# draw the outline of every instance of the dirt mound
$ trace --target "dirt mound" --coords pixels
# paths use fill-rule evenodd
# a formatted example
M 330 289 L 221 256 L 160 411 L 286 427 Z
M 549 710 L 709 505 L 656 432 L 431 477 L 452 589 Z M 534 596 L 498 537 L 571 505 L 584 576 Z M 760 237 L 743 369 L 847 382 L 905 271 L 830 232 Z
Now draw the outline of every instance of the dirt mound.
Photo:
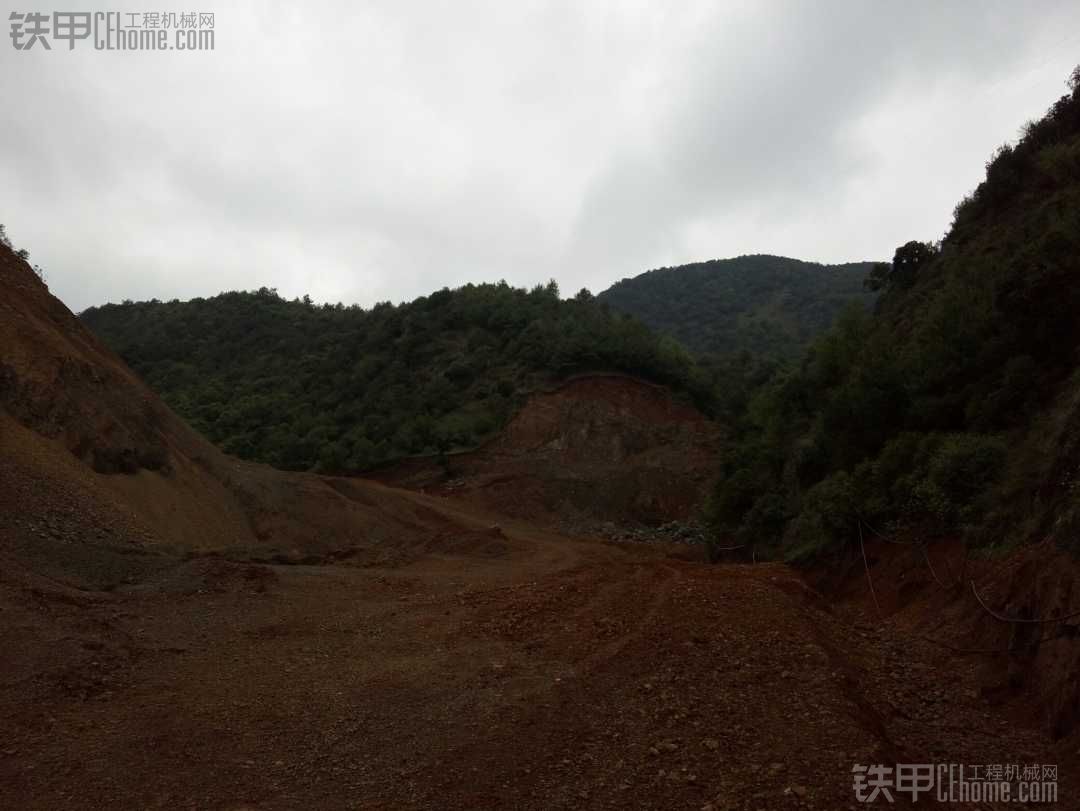
M 374 474 L 382 482 L 462 499 L 499 512 L 565 529 L 588 530 L 605 523 L 656 525 L 690 518 L 701 504 L 714 471 L 720 436 L 719 428 L 692 407 L 676 401 L 666 389 L 621 375 L 596 375 L 573 378 L 552 391 L 534 394 L 498 437 L 479 450 L 442 458 L 411 459 Z

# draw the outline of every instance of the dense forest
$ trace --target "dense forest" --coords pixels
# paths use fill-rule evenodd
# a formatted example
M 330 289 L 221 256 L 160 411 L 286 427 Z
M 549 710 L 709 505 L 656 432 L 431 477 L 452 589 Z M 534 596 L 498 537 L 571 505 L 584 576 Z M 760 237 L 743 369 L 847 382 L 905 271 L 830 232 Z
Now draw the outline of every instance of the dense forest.
M 636 317 L 655 330 L 673 336 L 694 352 L 726 358 L 747 352 L 763 360 L 792 360 L 806 350 L 812 339 L 829 327 L 843 308 L 852 302 L 871 307 L 875 294 L 863 285 L 873 263 L 824 265 L 769 255 L 753 255 L 653 270 L 630 279 L 623 279 L 597 297 L 614 308 Z
M 656 272 L 623 282 L 595 298 L 585 290 L 564 301 L 553 283 L 526 292 L 501 283 L 442 290 L 402 306 L 380 304 L 371 309 L 282 299 L 273 289 L 232 293 L 189 301 L 110 304 L 85 311 L 81 317 L 188 421 L 231 454 L 288 469 L 361 470 L 406 455 L 444 452 L 476 445 L 502 425 L 529 390 L 582 371 L 620 371 L 672 386 L 708 413 L 730 422 L 746 408 L 750 392 L 771 376 L 784 356 L 825 328 L 844 302 L 871 300 L 862 285 L 870 265 L 823 266 L 772 257 L 749 257 L 676 269 L 672 278 Z M 617 301 L 634 300 L 642 280 L 655 279 L 673 300 L 673 311 L 694 300 L 719 353 L 694 360 L 675 337 L 656 334 Z
M 586 291 L 564 301 L 554 282 L 527 291 L 499 283 L 444 289 L 399 306 L 383 303 L 367 309 L 283 299 L 271 288 L 187 301 L 110 304 L 85 311 L 80 317 L 183 417 L 230 454 L 288 469 L 361 470 L 404 455 L 445 452 L 478 444 L 506 421 L 527 391 L 580 372 L 618 371 L 668 385 L 707 411 L 713 408 L 713 381 L 675 340 L 657 336 L 637 320 L 609 310 Z
M 898 248 L 892 262 L 874 267 L 867 286 L 881 292 L 874 312 L 850 306 L 799 362 L 776 375 L 753 395 L 742 419 L 737 443 L 721 461 L 722 472 L 711 506 L 711 522 L 727 544 L 734 538 L 761 553 L 800 559 L 857 542 L 859 530 L 904 531 L 924 538 L 961 534 L 975 546 L 1060 535 L 1076 539 L 1080 523 L 1074 494 L 1080 482 L 1080 382 L 1076 364 L 1080 333 L 1080 68 L 1070 77 L 1069 90 L 1042 119 L 1028 124 L 1016 146 L 1002 146 L 987 163 L 985 180 L 957 206 L 949 232 L 939 245 L 914 241 Z

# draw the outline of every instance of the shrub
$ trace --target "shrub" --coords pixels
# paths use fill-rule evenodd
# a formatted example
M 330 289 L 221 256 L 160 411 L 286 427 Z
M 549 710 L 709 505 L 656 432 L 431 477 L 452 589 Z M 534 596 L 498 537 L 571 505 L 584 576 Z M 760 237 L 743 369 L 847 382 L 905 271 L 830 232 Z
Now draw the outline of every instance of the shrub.
M 972 434 L 952 434 L 943 439 L 928 461 L 924 478 L 916 485 L 915 492 L 925 510 L 938 519 L 944 528 L 951 529 L 971 520 L 977 505 L 977 501 L 998 478 L 1006 461 L 1006 445 L 1000 437 Z
M 855 530 L 859 508 L 854 478 L 844 470 L 830 476 L 812 487 L 804 496 L 798 516 L 789 526 L 785 538 L 786 544 L 793 550 L 788 557 L 792 560 L 808 557 L 847 541 Z

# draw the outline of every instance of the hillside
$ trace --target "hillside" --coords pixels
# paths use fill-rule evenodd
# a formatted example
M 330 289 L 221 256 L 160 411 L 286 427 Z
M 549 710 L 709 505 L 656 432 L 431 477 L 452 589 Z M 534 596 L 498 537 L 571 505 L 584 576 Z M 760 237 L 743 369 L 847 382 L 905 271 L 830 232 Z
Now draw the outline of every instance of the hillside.
M 898 249 L 891 264 L 876 267 L 872 278 L 883 291 L 875 314 L 849 310 L 796 367 L 759 392 L 742 428 L 742 441 L 725 458 L 713 505 L 714 520 L 723 537 L 734 536 L 791 558 L 849 549 L 869 526 L 905 532 L 920 539 L 961 536 L 977 546 L 1005 545 L 1051 537 L 1075 551 L 1080 523 L 1075 491 L 1080 465 L 1080 380 L 1077 376 L 1080 299 L 1080 69 L 1071 78 L 1069 90 L 1040 121 L 1029 123 L 1016 147 L 1004 146 L 989 159 L 985 180 L 956 208 L 954 221 L 941 246 L 911 241 Z
M 870 305 L 875 297 L 863 287 L 863 281 L 873 266 L 870 262 L 824 265 L 769 255 L 754 255 L 653 270 L 619 282 L 598 295 L 598 299 L 617 310 L 634 316 L 656 331 L 670 335 L 695 352 L 724 356 L 746 352 L 768 359 L 790 359 L 804 351 L 812 339 L 829 327 L 840 311 L 851 302 Z
M 82 312 L 81 318 L 184 418 L 228 453 L 287 469 L 362 470 L 394 458 L 472 447 L 493 435 L 520 406 L 529 392 L 579 372 L 617 371 L 669 386 L 708 410 L 712 395 L 712 381 L 676 342 L 656 336 L 639 322 L 601 308 L 585 291 L 572 300 L 561 300 L 554 283 L 528 292 L 500 284 L 470 285 L 453 291 L 445 289 L 403 305 L 380 304 L 369 310 L 285 300 L 269 289 L 188 301 L 111 304 Z
M 184 423 L 52 295 L 26 262 L 0 245 L 0 508 L 0 534 L 7 565 L 19 572 L 35 572 L 31 583 L 46 575 L 76 589 L 109 589 L 153 577 L 200 554 L 289 561 L 346 555 L 359 559 L 410 558 L 412 545 L 443 523 L 422 518 L 400 497 L 370 495 L 371 485 L 357 481 L 333 486 L 315 475 L 287 473 L 229 458 Z

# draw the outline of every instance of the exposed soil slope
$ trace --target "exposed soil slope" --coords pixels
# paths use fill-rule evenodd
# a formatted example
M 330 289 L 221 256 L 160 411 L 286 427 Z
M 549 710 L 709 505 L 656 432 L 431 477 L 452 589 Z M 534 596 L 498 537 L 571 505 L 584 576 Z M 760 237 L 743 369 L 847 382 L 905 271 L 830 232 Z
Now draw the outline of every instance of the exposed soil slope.
M 155 556 L 227 551 L 231 556 L 297 560 L 334 556 L 376 556 L 407 552 L 443 520 L 417 514 L 409 503 L 384 494 L 375 497 L 366 483 L 333 481 L 312 475 L 289 474 L 228 458 L 185 425 L 73 316 L 11 251 L 0 247 L 0 418 L 5 490 L 19 495 L 14 505 L 25 507 L 26 531 L 51 537 L 39 518 L 56 499 L 70 505 L 71 521 L 54 520 L 60 540 L 80 535 L 75 551 L 85 542 L 85 532 L 110 539 L 104 544 Z M 98 587 L 116 584 L 97 580 L 92 573 L 73 570 L 68 574 Z M 74 565 L 69 550 L 57 548 L 56 565 Z M 97 548 L 80 557 L 92 562 L 100 556 Z M 34 542 L 34 554 L 41 558 L 50 555 Z
M 1008 556 L 992 559 L 970 557 L 959 542 L 937 544 L 924 550 L 913 537 L 884 542 L 875 537 L 866 547 L 874 590 L 871 594 L 861 554 L 824 570 L 816 585 L 842 603 L 859 605 L 868 615 L 882 615 L 894 633 L 926 640 L 941 648 L 943 656 L 961 660 L 973 667 L 979 696 L 991 705 L 1025 713 L 1024 717 L 1055 738 L 1076 738 L 1080 720 L 1080 614 L 1080 567 L 1074 559 L 1051 542 L 1026 547 Z
M 627 376 L 591 375 L 571 379 L 554 390 L 533 395 L 495 440 L 478 450 L 440 460 L 431 457 L 407 460 L 374 475 L 385 483 L 437 493 L 552 526 L 586 529 L 603 522 L 653 525 L 692 517 L 700 506 L 713 473 L 720 435 L 719 427 L 691 407 L 675 401 L 667 390 Z

